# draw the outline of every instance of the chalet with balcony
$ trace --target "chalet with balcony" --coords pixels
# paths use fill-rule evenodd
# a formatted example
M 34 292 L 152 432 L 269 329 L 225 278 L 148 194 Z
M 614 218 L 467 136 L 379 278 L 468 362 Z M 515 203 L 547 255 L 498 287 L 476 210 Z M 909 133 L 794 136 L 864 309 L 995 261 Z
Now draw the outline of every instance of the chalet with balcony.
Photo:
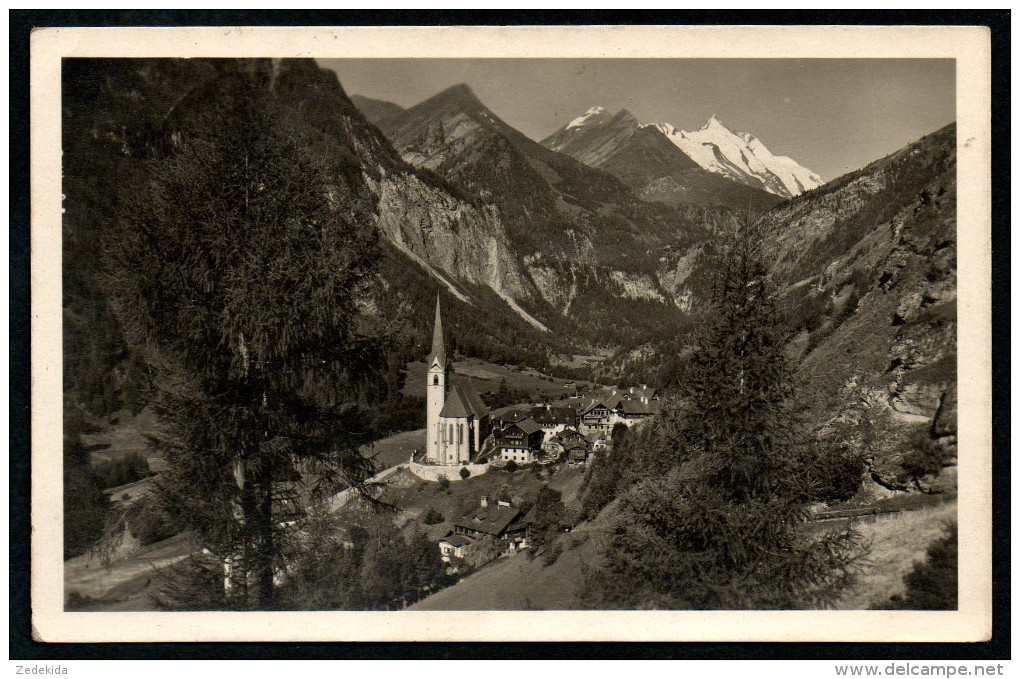
M 527 464 L 533 462 L 535 453 L 541 449 L 545 434 L 540 425 L 530 418 L 510 423 L 504 426 L 496 442 L 496 449 L 499 459 L 506 461 L 513 461 L 518 464 Z

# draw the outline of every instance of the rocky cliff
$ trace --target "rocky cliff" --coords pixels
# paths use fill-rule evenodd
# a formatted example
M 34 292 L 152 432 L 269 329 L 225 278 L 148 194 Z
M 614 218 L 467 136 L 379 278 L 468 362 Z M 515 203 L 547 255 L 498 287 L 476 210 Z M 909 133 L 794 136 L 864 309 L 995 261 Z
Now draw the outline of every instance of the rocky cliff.
M 936 459 L 939 465 L 951 464 L 956 456 L 956 178 L 955 125 L 950 125 L 877 162 L 784 204 L 764 215 L 757 223 L 776 281 L 780 283 L 797 335 L 792 347 L 800 363 L 819 421 L 854 423 L 856 432 L 866 432 L 877 455 L 873 466 L 878 478 L 895 487 L 906 482 L 905 470 L 923 454 Z

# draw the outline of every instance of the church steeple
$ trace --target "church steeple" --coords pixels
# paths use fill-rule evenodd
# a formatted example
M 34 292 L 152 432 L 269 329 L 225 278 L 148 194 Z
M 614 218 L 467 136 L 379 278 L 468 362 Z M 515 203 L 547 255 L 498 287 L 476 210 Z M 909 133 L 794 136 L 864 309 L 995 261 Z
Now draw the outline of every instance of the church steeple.
M 429 364 L 430 368 L 438 362 L 440 369 L 445 370 L 447 361 L 445 351 L 445 346 L 442 327 L 440 304 L 440 299 L 438 293 L 437 295 L 433 338 Z
M 444 344 L 439 297 L 437 294 L 432 349 L 428 361 L 426 394 L 427 398 L 426 411 L 427 419 L 426 460 L 432 463 L 446 463 L 445 450 L 441 444 L 444 429 L 441 425 L 441 414 L 445 405 L 447 374 L 449 370 Z

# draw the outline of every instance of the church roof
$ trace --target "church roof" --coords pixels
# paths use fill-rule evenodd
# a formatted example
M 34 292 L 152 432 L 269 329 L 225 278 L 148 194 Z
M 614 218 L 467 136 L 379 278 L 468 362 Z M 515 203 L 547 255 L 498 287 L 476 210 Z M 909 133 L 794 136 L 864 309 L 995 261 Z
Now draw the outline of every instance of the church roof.
M 442 326 L 439 295 L 437 295 L 433 337 L 432 342 L 432 348 L 428 364 L 430 368 L 434 363 L 438 362 L 441 368 L 445 369 L 447 361 L 445 351 L 445 347 Z
M 440 417 L 446 417 L 465 418 L 471 416 L 481 419 L 489 412 L 481 398 L 470 384 L 455 383 L 446 398 Z
M 488 414 L 489 410 L 480 396 L 470 383 L 463 388 L 468 399 L 468 403 L 477 418 L 481 418 Z
M 468 417 L 472 414 L 468 407 L 466 399 L 458 385 L 455 385 L 446 396 L 445 403 L 440 415 L 441 418 L 464 418 Z

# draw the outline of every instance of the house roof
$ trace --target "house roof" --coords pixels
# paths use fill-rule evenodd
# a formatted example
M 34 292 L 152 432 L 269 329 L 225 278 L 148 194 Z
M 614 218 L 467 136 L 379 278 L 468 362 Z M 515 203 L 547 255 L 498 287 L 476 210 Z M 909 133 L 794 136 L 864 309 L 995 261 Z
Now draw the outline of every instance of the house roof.
M 541 426 L 530 417 L 507 425 L 506 429 L 516 427 L 529 436 L 534 433 L 541 430 Z
M 506 529 L 520 514 L 521 509 L 494 504 L 487 507 L 478 506 L 459 519 L 453 521 L 454 526 L 485 533 L 491 535 L 497 536 L 503 533 Z
M 451 533 L 443 538 L 440 542 L 445 542 L 455 547 L 462 547 L 470 544 L 474 542 L 474 539 L 469 536 L 460 534 Z
M 620 404 L 622 400 L 620 396 L 615 394 L 598 397 L 593 399 L 587 406 L 583 408 L 582 413 L 585 414 L 591 410 L 601 405 L 610 410 L 615 410 Z
M 650 415 L 654 412 L 650 404 L 645 403 L 637 399 L 623 400 L 622 408 L 625 415 Z
M 526 418 L 529 412 L 529 409 L 524 407 L 516 406 L 503 409 L 501 413 L 498 417 L 505 424 L 516 422 Z
M 533 419 L 541 425 L 557 425 L 562 424 L 569 425 L 574 423 L 576 418 L 576 411 L 572 408 L 559 408 L 543 407 L 535 410 L 532 415 Z
M 565 440 L 569 438 L 576 438 L 578 437 L 583 438 L 583 434 L 571 427 L 567 427 L 559 433 L 557 437 L 561 440 Z
M 651 387 L 636 387 L 632 388 L 632 393 L 633 393 L 640 398 L 644 398 L 647 400 L 654 398 L 656 394 L 656 390 Z

